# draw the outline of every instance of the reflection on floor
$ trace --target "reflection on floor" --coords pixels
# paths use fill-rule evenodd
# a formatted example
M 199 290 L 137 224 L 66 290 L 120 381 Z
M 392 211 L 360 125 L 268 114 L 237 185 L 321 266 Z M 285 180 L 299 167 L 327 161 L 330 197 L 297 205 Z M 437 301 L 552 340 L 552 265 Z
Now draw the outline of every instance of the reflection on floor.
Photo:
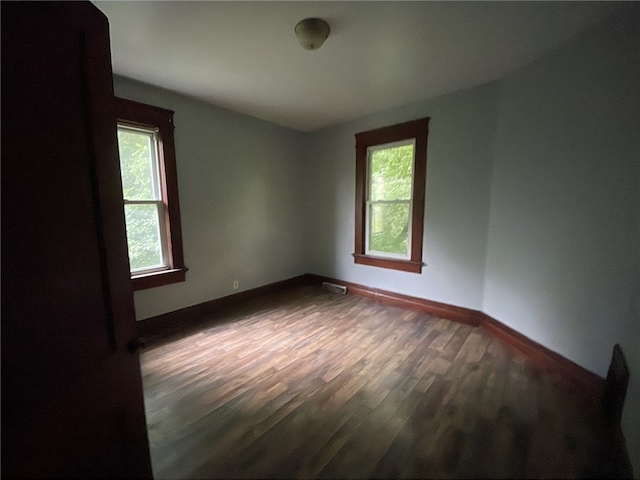
M 597 473 L 598 443 L 602 433 L 597 406 L 583 393 L 531 365 L 527 359 L 476 328 L 385 305 L 357 296 L 326 293 L 315 287 L 304 287 L 250 303 L 206 324 L 196 333 L 167 341 L 142 353 L 142 367 L 154 478 L 309 477 L 339 478 L 574 477 Z

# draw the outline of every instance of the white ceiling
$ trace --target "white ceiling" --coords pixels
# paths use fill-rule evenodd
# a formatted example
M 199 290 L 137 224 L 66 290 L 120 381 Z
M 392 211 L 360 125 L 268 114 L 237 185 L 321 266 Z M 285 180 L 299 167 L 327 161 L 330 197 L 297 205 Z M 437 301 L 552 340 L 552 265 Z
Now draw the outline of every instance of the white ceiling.
M 94 1 L 110 21 L 113 65 L 115 73 L 178 92 L 220 106 L 303 131 L 310 131 L 378 111 L 422 100 L 496 79 L 521 66 L 620 8 L 618 2 L 358 2 L 342 1 L 320 2 L 273 2 L 267 1 L 191 2 L 173 1 L 139 2 Z M 300 48 L 294 34 L 294 27 L 300 19 L 319 16 L 330 23 L 331 33 L 321 50 L 309 51 Z

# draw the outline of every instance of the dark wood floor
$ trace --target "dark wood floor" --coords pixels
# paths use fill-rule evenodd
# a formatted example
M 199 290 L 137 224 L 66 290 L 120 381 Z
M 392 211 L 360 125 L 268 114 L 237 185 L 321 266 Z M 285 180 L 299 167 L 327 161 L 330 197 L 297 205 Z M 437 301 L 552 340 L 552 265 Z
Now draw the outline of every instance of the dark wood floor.
M 304 478 L 426 477 L 449 478 L 462 477 L 580 477 L 593 472 L 601 430 L 597 407 L 586 395 L 530 364 L 526 358 L 472 327 L 381 304 L 357 296 L 326 293 L 315 287 L 303 287 L 265 300 L 254 301 L 184 337 L 171 339 L 142 353 L 142 367 L 154 478 L 270 477 Z

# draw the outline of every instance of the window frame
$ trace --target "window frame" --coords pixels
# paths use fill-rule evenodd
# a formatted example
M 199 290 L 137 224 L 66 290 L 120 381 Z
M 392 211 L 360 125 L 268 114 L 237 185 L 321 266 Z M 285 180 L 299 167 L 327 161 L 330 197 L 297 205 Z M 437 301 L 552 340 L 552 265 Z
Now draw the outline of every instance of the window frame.
M 422 259 L 427 153 L 427 142 L 429 117 L 403 123 L 362 132 L 356 134 L 356 173 L 355 234 L 355 249 L 353 255 L 355 264 L 359 264 L 399 270 L 412 273 L 421 273 L 423 264 Z M 399 258 L 391 256 L 383 256 L 373 255 L 367 252 L 368 215 L 369 163 L 369 148 L 396 143 L 414 141 L 413 175 L 411 205 L 411 216 L 409 228 L 410 253 L 409 258 Z
M 413 181 L 411 188 L 410 196 L 408 200 L 371 200 L 372 180 L 372 161 L 373 153 L 376 151 L 411 145 L 412 147 L 412 154 L 411 175 L 413 180 L 415 164 L 415 139 L 411 139 L 385 144 L 371 146 L 367 147 L 367 173 L 365 196 L 366 207 L 365 210 L 365 254 L 371 256 L 377 256 L 393 259 L 410 260 L 410 254 L 412 226 L 410 220 L 408 227 L 408 250 L 406 254 L 398 254 L 394 253 L 377 251 L 370 248 L 371 238 L 371 216 L 372 206 L 376 204 L 399 204 L 403 203 L 408 204 L 410 215 L 412 211 L 413 195 Z
M 157 217 L 160 219 L 164 217 L 164 208 L 165 202 L 161 175 L 158 134 L 158 127 L 144 127 L 137 125 L 132 125 L 128 122 L 120 121 L 117 126 L 119 135 L 122 130 L 131 133 L 142 134 L 148 136 L 153 145 L 152 152 L 153 157 L 152 162 L 151 174 L 153 178 L 152 183 L 152 189 L 154 193 L 154 199 L 150 199 L 146 200 L 123 198 L 125 209 L 125 221 L 127 214 L 126 206 L 131 205 L 151 205 L 155 207 Z M 148 268 L 130 269 L 131 275 L 136 276 L 162 271 L 170 269 L 170 256 L 168 250 L 167 228 L 163 228 L 162 222 L 158 222 L 159 231 L 158 236 L 161 245 L 161 264 Z
M 163 213 L 160 217 L 161 241 L 166 242 L 163 247 L 166 251 L 168 268 L 153 270 L 147 270 L 140 273 L 130 272 L 133 290 L 141 290 L 185 281 L 187 268 L 184 264 L 176 163 L 174 136 L 174 111 L 122 98 L 115 97 L 117 126 L 136 128 L 155 131 L 158 149 L 157 154 Z M 123 209 L 126 202 L 123 195 Z

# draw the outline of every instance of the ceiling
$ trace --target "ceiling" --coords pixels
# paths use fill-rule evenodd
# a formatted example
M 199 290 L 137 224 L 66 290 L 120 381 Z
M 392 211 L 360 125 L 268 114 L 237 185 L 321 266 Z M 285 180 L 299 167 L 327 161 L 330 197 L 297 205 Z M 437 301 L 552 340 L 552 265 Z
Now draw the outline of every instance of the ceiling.
M 265 1 L 191 2 L 173 1 L 139 2 L 94 1 L 110 21 L 113 65 L 116 74 L 175 91 L 220 106 L 302 131 L 310 131 L 390 108 L 411 103 L 494 80 L 521 66 L 619 9 L 619 2 L 363 2 L 341 1 L 317 2 L 275 2 Z M 331 33 L 321 50 L 311 51 L 302 49 L 295 38 L 294 27 L 300 19 L 319 16 L 330 23 Z

